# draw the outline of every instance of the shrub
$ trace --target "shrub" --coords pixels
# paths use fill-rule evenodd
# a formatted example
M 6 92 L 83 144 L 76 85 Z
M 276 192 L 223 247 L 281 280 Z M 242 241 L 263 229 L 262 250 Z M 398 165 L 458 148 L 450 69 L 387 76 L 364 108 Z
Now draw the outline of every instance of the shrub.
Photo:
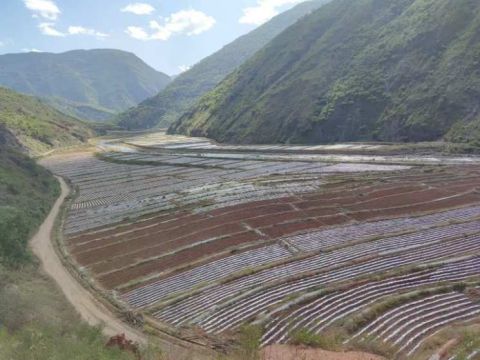
M 263 329 L 259 326 L 253 325 L 245 325 L 240 329 L 238 337 L 238 344 L 235 355 L 238 359 L 247 360 L 259 360 L 260 358 L 259 351 L 261 343 L 261 338 L 263 333 Z
M 294 345 L 302 345 L 316 348 L 320 348 L 326 350 L 337 350 L 339 345 L 339 340 L 337 335 L 332 333 L 328 333 L 320 335 L 313 333 L 305 329 L 301 329 L 296 331 L 291 334 L 291 343 Z

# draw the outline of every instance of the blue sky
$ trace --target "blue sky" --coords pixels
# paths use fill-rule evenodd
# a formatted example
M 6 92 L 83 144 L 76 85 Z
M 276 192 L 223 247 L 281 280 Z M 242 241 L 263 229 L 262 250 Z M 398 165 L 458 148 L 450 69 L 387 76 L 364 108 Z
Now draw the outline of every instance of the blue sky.
M 176 74 L 216 51 L 239 36 L 248 32 L 277 14 L 304 0 L 132 0 L 0 0 L 0 54 L 33 51 L 60 52 L 76 49 L 115 48 L 132 52 L 136 54 L 156 69 L 171 74 Z

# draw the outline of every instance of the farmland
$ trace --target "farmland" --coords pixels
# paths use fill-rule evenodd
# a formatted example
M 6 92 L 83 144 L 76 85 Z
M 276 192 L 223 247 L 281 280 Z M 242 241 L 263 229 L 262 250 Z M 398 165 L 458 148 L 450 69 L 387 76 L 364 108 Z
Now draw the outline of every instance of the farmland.
M 400 154 L 389 145 L 355 144 L 312 146 L 228 146 L 200 139 L 152 133 L 99 141 L 98 153 L 82 152 L 59 154 L 42 160 L 43 165 L 69 181 L 76 194 L 64 221 L 62 247 L 79 274 L 90 282 L 96 290 L 124 311 L 142 315 L 150 326 L 196 343 L 227 351 L 245 324 L 261 327 L 261 346 L 297 343 L 303 338 L 332 337 L 337 348 L 353 350 L 365 349 L 392 358 L 410 358 L 432 354 L 450 329 L 466 330 L 480 326 L 480 158 L 434 154 Z M 474 357 L 480 344 L 469 344 L 466 349 L 452 348 L 449 355 L 454 358 L 464 350 Z

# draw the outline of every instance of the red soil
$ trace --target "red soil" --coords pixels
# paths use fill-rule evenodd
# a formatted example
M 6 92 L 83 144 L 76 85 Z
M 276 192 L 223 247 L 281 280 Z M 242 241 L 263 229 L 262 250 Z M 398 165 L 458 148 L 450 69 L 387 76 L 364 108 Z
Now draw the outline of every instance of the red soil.
M 190 248 L 179 252 L 173 255 L 166 256 L 128 268 L 110 273 L 99 277 L 100 282 L 107 288 L 112 288 L 138 278 L 157 273 L 176 267 L 187 264 L 198 259 L 215 254 L 226 249 L 246 243 L 257 241 L 261 239 L 259 235 L 253 232 L 246 232 L 209 243 L 202 244 L 194 248 Z
M 112 288 L 133 280 L 201 260 L 204 256 L 212 256 L 226 249 L 263 240 L 272 241 L 283 236 L 334 225 L 347 223 L 353 220 L 361 221 L 410 215 L 447 209 L 480 202 L 480 194 L 476 190 L 480 185 L 480 176 L 475 174 L 474 169 L 452 168 L 447 172 L 434 175 L 419 173 L 389 176 L 375 183 L 372 179 L 356 180 L 352 174 L 352 182 L 339 184 L 329 187 L 329 192 L 298 195 L 231 206 L 200 214 L 190 214 L 184 211 L 171 214 L 163 214 L 157 217 L 133 224 L 123 224 L 117 229 L 108 229 L 82 234 L 69 240 L 70 250 L 80 265 L 89 267 L 94 274 L 98 274 L 103 285 Z M 162 256 L 177 249 L 175 254 Z M 180 250 L 183 246 L 189 249 Z
M 303 219 L 300 221 L 292 223 L 278 224 L 272 226 L 268 228 L 262 228 L 261 231 L 271 237 L 276 238 L 280 237 L 304 230 L 314 229 L 322 227 L 323 225 L 322 223 L 313 219 L 309 219 L 305 220 Z
M 168 232 L 163 236 L 153 236 L 145 237 L 138 241 L 131 241 L 85 252 L 76 256 L 77 260 L 86 265 L 92 264 L 107 258 L 112 258 L 117 257 L 126 259 L 128 263 L 132 262 L 132 258 L 137 259 L 154 256 L 180 248 L 194 244 L 197 242 L 242 232 L 246 229 L 239 224 L 227 224 L 208 229 L 199 231 L 182 236 L 180 229 L 176 229 L 176 234 L 170 237 L 169 241 Z

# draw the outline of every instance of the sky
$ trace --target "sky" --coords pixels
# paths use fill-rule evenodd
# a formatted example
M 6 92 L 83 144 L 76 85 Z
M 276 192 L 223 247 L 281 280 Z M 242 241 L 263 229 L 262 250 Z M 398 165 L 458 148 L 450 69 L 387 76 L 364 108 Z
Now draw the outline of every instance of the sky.
M 57 53 L 76 49 L 113 48 L 133 52 L 151 66 L 170 75 L 181 73 L 205 57 L 213 53 L 240 36 L 250 31 L 280 13 L 305 0 L 126 0 L 0 0 L 0 54 L 36 51 Z

